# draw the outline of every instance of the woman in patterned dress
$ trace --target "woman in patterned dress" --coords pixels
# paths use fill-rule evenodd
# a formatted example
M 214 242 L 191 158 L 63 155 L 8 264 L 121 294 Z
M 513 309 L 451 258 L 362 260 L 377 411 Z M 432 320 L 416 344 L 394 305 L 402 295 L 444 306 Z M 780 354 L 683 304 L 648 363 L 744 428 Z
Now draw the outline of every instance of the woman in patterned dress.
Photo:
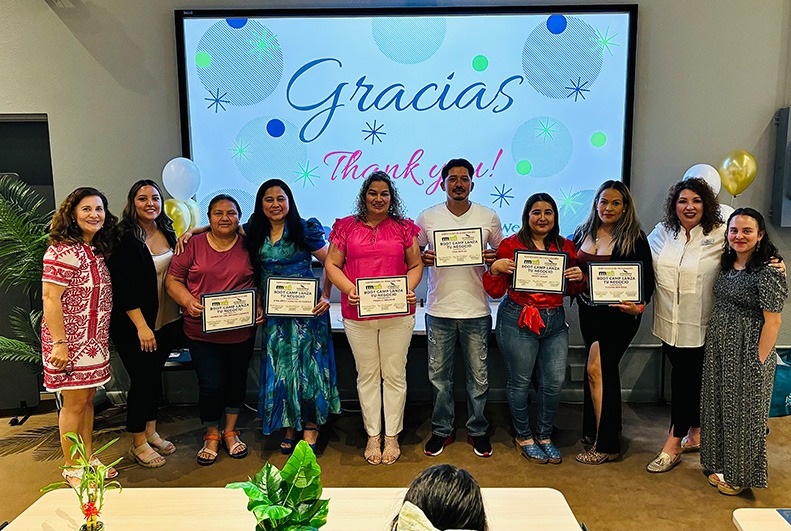
M 280 446 L 281 453 L 288 454 L 292 452 L 298 432 L 303 431 L 302 438 L 314 448 L 318 438 L 318 428 L 327 421 L 329 413 L 340 413 L 340 401 L 336 385 L 336 369 L 328 313 L 332 284 L 325 274 L 320 300 L 313 309 L 314 318 L 267 317 L 264 331 L 265 345 L 261 352 L 260 382 L 258 411 L 262 421 L 262 430 L 265 435 L 286 427 Z M 261 293 L 266 294 L 267 280 L 272 277 L 296 277 L 313 278 L 312 260 L 314 256 L 323 264 L 328 252 L 322 225 L 314 218 L 305 220 L 300 217 L 292 192 L 286 183 L 278 179 L 272 179 L 263 183 L 257 193 L 254 212 L 245 228 L 248 238 L 248 249 Z
M 111 250 L 112 234 L 117 219 L 107 209 L 107 200 L 103 194 L 94 188 L 78 188 L 66 197 L 53 217 L 50 230 L 49 246 L 44 255 L 42 281 L 43 314 L 41 343 L 43 356 L 45 388 L 51 392 L 60 392 L 62 405 L 59 417 L 59 431 L 66 466 L 74 465 L 70 452 L 71 443 L 61 436 L 72 431 L 82 437 L 89 456 L 92 452 L 92 436 L 94 415 L 93 400 L 97 388 L 110 380 L 109 351 L 109 328 L 112 305 L 112 291 L 109 273 L 104 260 Z M 63 469 L 64 479 L 73 485 L 79 484 L 82 474 L 82 469 Z M 110 468 L 107 477 L 115 477 L 117 472 Z
M 776 361 L 774 346 L 781 326 L 781 314 L 788 290 L 785 277 L 780 270 L 769 266 L 770 258 L 779 256 L 767 233 L 763 216 L 752 208 L 738 208 L 729 217 L 726 234 L 727 244 L 721 257 L 721 269 L 714 287 L 715 300 L 706 336 L 701 403 L 701 464 L 710 473 L 708 482 L 723 494 L 736 495 L 749 488 L 766 488 L 767 482 L 766 434 Z

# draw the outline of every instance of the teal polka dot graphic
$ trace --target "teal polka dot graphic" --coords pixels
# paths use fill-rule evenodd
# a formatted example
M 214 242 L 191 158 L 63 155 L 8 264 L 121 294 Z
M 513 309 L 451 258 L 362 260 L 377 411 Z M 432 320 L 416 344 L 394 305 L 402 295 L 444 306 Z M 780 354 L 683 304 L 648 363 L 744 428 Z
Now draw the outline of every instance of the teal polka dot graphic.
M 488 58 L 483 55 L 478 55 L 473 59 L 472 64 L 474 70 L 481 72 L 487 69 L 489 64 Z
M 601 148 L 606 144 L 607 140 L 606 134 L 602 132 L 596 132 L 591 135 L 591 143 L 594 147 Z
M 532 164 L 527 160 L 520 160 L 516 166 L 517 173 L 521 175 L 527 175 L 531 172 L 532 168 Z
M 211 64 L 212 58 L 210 54 L 205 51 L 201 51 L 196 54 L 195 61 L 196 65 L 200 68 L 208 68 Z
M 395 62 L 402 64 L 418 64 L 433 56 L 443 43 L 446 30 L 446 19 L 439 17 L 379 17 L 372 19 L 372 34 L 375 42 L 381 52 L 387 57 Z
M 565 168 L 573 155 L 573 143 L 572 136 L 568 128 L 558 119 L 546 116 L 540 116 L 528 120 L 517 129 L 513 135 L 511 152 L 517 173 L 534 178 L 546 178 L 555 175 Z

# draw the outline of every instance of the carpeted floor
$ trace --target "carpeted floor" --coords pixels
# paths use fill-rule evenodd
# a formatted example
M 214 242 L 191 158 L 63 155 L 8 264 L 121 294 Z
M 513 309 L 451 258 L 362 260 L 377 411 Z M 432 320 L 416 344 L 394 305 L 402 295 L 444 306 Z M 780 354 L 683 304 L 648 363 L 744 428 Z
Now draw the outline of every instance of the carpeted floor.
M 430 405 L 408 405 L 402 443 L 403 456 L 395 465 L 371 467 L 361 457 L 366 440 L 359 413 L 349 411 L 335 418 L 321 433 L 319 457 L 324 485 L 334 487 L 355 486 L 376 487 L 407 486 L 417 473 L 431 464 L 446 462 L 468 469 L 483 487 L 552 487 L 563 493 L 576 517 L 592 531 L 619 530 L 733 530 L 732 510 L 742 507 L 791 507 L 791 417 L 770 419 L 769 449 L 770 487 L 734 497 L 721 495 L 707 483 L 696 454 L 685 454 L 682 463 L 668 473 L 656 475 L 645 472 L 645 466 L 659 450 L 666 433 L 670 407 L 648 404 L 627 404 L 624 409 L 624 457 L 618 461 L 598 466 L 577 464 L 573 456 L 583 448 L 578 440 L 582 406 L 562 403 L 556 422 L 559 431 L 555 441 L 565 456 L 562 465 L 533 465 L 519 456 L 512 445 L 506 404 L 488 404 L 486 413 L 495 429 L 493 436 L 494 455 L 487 459 L 477 458 L 466 441 L 466 431 L 460 428 L 457 442 L 433 459 L 422 454 L 422 445 L 430 432 Z M 124 487 L 222 486 L 256 473 L 267 459 L 281 468 L 286 458 L 277 453 L 279 438 L 262 436 L 253 412 L 242 415 L 243 438 L 251 447 L 251 453 L 245 460 L 232 460 L 223 452 L 215 466 L 199 467 L 194 458 L 203 434 L 195 406 L 168 406 L 161 409 L 160 432 L 176 443 L 178 450 L 161 469 L 147 470 L 123 460 L 120 479 Z M 9 426 L 9 417 L 0 418 L 0 468 L 2 475 L 0 522 L 13 519 L 40 496 L 39 488 L 58 479 L 60 459 L 57 444 L 57 418 L 51 402 L 44 402 L 23 426 Z M 98 413 L 96 427 L 102 442 L 120 434 L 121 440 L 107 451 L 108 460 L 127 452 L 130 440 L 122 432 L 124 413 L 121 408 L 109 408 Z M 457 419 L 467 418 L 460 409 Z M 389 515 L 383 514 L 383 527 Z

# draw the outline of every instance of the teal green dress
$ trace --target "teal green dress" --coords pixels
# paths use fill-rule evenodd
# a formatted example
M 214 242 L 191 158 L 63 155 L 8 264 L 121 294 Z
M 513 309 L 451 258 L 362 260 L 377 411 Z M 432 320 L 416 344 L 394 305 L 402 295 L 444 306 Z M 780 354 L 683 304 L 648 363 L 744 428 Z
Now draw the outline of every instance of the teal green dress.
M 318 425 L 325 425 L 329 413 L 340 413 L 340 401 L 337 388 L 334 352 L 330 329 L 329 311 L 322 316 L 311 318 L 267 318 L 264 333 L 265 348 L 261 351 L 260 382 L 258 412 L 262 422 L 262 432 L 267 435 L 286 426 L 302 431 L 304 422 L 312 422 Z M 289 240 L 286 227 L 281 239 L 272 246 L 270 238 L 266 238 L 259 252 L 261 267 L 262 293 L 266 293 L 265 287 L 268 278 L 273 276 L 313 278 L 311 253 L 321 249 L 326 243 L 322 225 L 313 217 L 303 221 L 306 246 L 310 251 L 302 250 Z

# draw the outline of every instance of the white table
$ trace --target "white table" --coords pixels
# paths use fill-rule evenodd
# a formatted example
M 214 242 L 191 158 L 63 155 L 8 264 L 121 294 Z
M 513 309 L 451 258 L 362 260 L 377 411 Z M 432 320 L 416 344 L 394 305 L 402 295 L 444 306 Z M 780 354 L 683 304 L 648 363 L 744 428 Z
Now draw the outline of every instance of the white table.
M 246 509 L 247 498 L 242 490 L 215 488 L 128 488 L 121 491 L 108 491 L 100 518 L 109 531 L 166 531 L 187 529 L 191 531 L 254 531 L 255 519 Z M 557 490 L 545 488 L 482 488 L 490 531 L 536 530 L 579 531 L 580 527 L 565 499 Z M 406 488 L 325 488 L 321 498 L 330 499 L 328 522 L 320 531 L 385 531 L 400 508 Z M 14 520 L 4 531 L 77 531 L 83 522 L 76 495 L 71 489 L 59 489 L 45 494 Z
M 791 531 L 791 524 L 778 513 L 777 509 L 771 508 L 738 508 L 733 513 L 733 521 L 736 527 L 740 531 Z

